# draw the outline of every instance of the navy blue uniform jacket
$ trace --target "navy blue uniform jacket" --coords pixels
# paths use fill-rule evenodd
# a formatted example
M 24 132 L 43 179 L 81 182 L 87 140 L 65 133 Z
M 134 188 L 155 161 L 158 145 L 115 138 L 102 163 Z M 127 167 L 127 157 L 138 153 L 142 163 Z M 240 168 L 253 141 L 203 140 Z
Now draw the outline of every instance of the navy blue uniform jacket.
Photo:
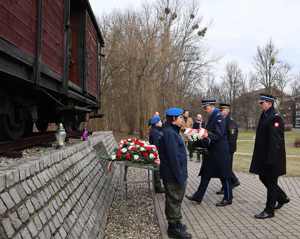
M 159 153 L 161 162 L 160 167 L 160 176 L 165 182 L 181 184 L 179 185 L 184 186 L 186 182 L 188 174 L 187 171 L 187 155 L 185 146 L 182 138 L 179 132 L 180 128 L 167 122 L 162 130 L 163 134 L 160 141 L 159 149 Z
M 260 118 L 256 132 L 256 136 L 254 150 L 251 164 L 250 168 L 250 172 L 255 174 L 262 175 L 269 175 L 278 176 L 282 175 L 286 173 L 286 154 L 285 149 L 284 128 L 284 124 L 283 120 L 272 106 L 270 109 L 262 113 Z
M 149 143 L 156 146 L 157 148 L 158 150 L 159 148 L 159 141 L 162 136 L 162 132 L 161 127 L 153 126 L 152 126 L 149 133 Z
M 208 177 L 226 178 L 230 177 L 231 172 L 229 156 L 229 149 L 226 130 L 225 127 L 225 121 L 219 110 L 220 109 L 215 108 L 208 120 L 206 127 L 205 127 L 208 131 L 208 139 L 200 140 L 196 142 L 196 145 L 202 147 L 207 148 L 208 153 L 203 155 L 203 160 L 200 171 L 199 176 Z

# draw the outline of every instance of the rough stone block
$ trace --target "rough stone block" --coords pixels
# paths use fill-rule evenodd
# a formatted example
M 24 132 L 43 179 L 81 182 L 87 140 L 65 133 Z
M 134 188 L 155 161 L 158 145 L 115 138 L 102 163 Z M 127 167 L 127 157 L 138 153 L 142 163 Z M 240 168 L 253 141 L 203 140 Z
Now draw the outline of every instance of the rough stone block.
M 22 224 L 22 223 L 16 212 L 14 212 L 10 214 L 9 217 L 13 226 L 16 231 L 18 231 Z
M 28 229 L 30 233 L 32 236 L 33 237 L 34 237 L 38 234 L 38 230 L 37 230 L 36 226 L 33 221 L 30 221 L 28 224 Z
M 60 236 L 61 234 L 62 239 L 65 239 L 67 236 L 67 234 L 63 227 L 62 226 L 59 230 Z
M 36 227 L 38 230 L 39 232 L 42 228 L 42 223 L 38 215 L 35 215 L 33 219 L 34 221 L 34 225 L 35 223 Z
M 31 179 L 29 179 L 28 178 L 27 183 L 30 188 L 32 192 L 33 190 L 33 192 L 37 190 L 35 189 L 37 189 L 35 185 Z
M 27 209 L 29 210 L 27 211 L 31 214 L 33 214 L 35 211 L 34 207 L 30 199 L 28 199 L 25 204 Z
M 17 210 L 19 217 L 24 224 L 29 218 L 29 213 L 27 207 L 25 205 L 21 205 Z
M 1 221 L 1 223 L 8 238 L 12 238 L 12 237 L 15 232 L 15 231 L 9 218 L 3 218 Z
M 16 204 L 20 203 L 21 202 L 21 198 L 15 188 L 16 187 L 14 187 L 10 189 L 9 192 L 10 195 Z
M 15 185 L 15 187 L 14 187 L 18 193 L 21 198 L 21 200 L 24 200 L 25 199 L 27 195 L 26 192 L 21 185 L 22 184 L 17 184 L 19 185 Z
M 33 192 L 32 191 L 28 185 L 26 181 L 23 181 L 21 184 L 27 195 L 29 195 Z
M 31 238 L 31 236 L 27 227 L 25 227 L 21 232 L 22 238 L 24 239 L 27 238 L 25 239 L 29 238 L 27 239 Z
M 0 194 L 6 187 L 6 176 L 4 174 L 0 174 Z
M 41 205 L 39 201 L 36 197 L 31 197 L 31 201 L 35 209 L 35 210 L 39 210 L 41 207 Z
M 9 193 L 5 192 L 0 195 L 0 196 L 7 208 L 10 209 L 14 207 L 15 205 L 15 204 L 11 197 Z

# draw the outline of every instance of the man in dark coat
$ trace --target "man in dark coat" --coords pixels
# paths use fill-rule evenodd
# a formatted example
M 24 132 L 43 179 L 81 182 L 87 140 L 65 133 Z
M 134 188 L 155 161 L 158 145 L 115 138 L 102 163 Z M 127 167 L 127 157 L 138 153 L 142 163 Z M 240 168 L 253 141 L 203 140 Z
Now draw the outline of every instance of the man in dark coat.
M 151 126 L 149 133 L 149 143 L 156 146 L 159 151 L 159 141 L 162 136 L 162 123 L 160 118 L 158 115 L 154 115 L 149 121 L 149 123 Z M 159 169 L 153 172 L 154 189 L 156 193 L 163 193 L 164 191 L 164 189 L 161 184 Z
M 195 144 L 203 148 L 207 148 L 207 154 L 204 154 L 203 160 L 200 171 L 199 175 L 201 175 L 201 182 L 199 186 L 197 191 L 191 196 L 185 196 L 190 200 L 195 201 L 201 203 L 211 178 L 215 177 L 224 180 L 224 196 L 221 202 L 217 203 L 216 206 L 226 206 L 232 204 L 232 189 L 230 180 L 229 180 L 231 173 L 229 158 L 229 151 L 227 138 L 225 130 L 225 122 L 223 117 L 221 114 L 219 109 L 215 107 L 216 101 L 214 100 L 202 100 L 202 105 L 204 109 L 209 115 L 208 121 L 206 127 L 207 132 L 204 136 L 202 140 L 196 141 Z
M 284 134 L 284 122 L 280 115 L 275 111 L 274 106 L 275 97 L 261 93 L 259 102 L 262 109 L 262 111 L 256 132 L 256 136 L 254 150 L 250 168 L 250 172 L 259 175 L 259 179 L 263 183 L 267 190 L 267 200 L 265 209 L 254 217 L 258 219 L 264 219 L 274 217 L 274 209 L 280 209 L 284 204 L 289 202 L 289 199 L 283 190 L 278 186 L 278 177 L 286 173 L 286 158 Z
M 237 177 L 234 173 L 232 167 L 233 169 L 233 157 L 234 153 L 236 150 L 237 146 L 238 130 L 238 126 L 236 122 L 231 118 L 230 111 L 230 104 L 222 103 L 220 103 L 219 106 L 221 112 L 225 120 L 225 125 L 227 137 L 229 145 L 229 154 L 230 162 L 231 174 L 230 181 L 231 179 L 232 188 L 236 187 L 240 185 L 240 183 Z M 224 189 L 222 185 L 222 189 L 216 193 L 218 194 L 222 194 L 224 193 Z M 223 185 L 223 181 L 222 184 Z
M 165 212 L 168 223 L 168 236 L 172 238 L 178 238 L 187 239 L 192 238 L 191 234 L 186 231 L 186 225 L 181 223 L 182 216 L 181 211 L 181 206 L 184 196 L 186 187 L 186 183 L 188 175 L 187 168 L 187 154 L 184 142 L 180 134 L 180 128 L 183 126 L 184 122 L 182 114 L 183 110 L 179 108 L 169 108 L 166 112 L 166 122 L 162 130 L 163 134 L 159 143 L 159 153 L 161 162 L 160 167 L 160 173 L 165 189 Z

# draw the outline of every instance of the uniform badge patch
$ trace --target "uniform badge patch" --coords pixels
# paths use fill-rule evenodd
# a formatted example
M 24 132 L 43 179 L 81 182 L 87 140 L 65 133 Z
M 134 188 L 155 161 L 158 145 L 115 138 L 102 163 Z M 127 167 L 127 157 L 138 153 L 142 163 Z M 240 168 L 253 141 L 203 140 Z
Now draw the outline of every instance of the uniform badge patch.
M 275 128 L 279 127 L 279 122 L 275 122 L 274 125 L 274 127 L 277 127 Z

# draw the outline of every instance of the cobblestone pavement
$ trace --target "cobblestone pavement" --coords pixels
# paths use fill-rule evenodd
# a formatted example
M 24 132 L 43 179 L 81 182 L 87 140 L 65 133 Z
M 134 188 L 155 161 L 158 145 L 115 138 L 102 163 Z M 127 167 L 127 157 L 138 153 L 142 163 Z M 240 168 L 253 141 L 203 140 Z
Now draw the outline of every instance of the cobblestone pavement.
M 286 192 L 291 200 L 289 204 L 285 205 L 277 211 L 275 217 L 271 219 L 261 220 L 254 219 L 254 215 L 262 211 L 265 205 L 266 195 L 266 191 L 264 187 L 260 182 L 257 176 L 245 173 L 237 173 L 241 183 L 239 187 L 235 188 L 233 193 L 234 197 L 232 205 L 221 208 L 215 206 L 215 203 L 221 200 L 223 196 L 214 194 L 220 189 L 220 183 L 218 179 L 212 179 L 207 190 L 205 197 L 200 205 L 190 201 L 185 198 L 182 206 L 183 216 L 183 221 L 188 227 L 188 231 L 193 234 L 193 238 L 205 239 L 234 238 L 255 238 L 270 239 L 285 238 L 289 239 L 294 238 L 300 238 L 300 177 L 281 177 L 279 183 Z M 191 194 L 197 189 L 200 179 L 197 175 L 201 164 L 194 161 L 189 161 L 189 176 L 187 190 L 186 194 Z M 167 226 L 164 214 L 164 195 L 156 195 L 155 201 L 155 205 L 163 237 L 167 239 L 166 230 Z

